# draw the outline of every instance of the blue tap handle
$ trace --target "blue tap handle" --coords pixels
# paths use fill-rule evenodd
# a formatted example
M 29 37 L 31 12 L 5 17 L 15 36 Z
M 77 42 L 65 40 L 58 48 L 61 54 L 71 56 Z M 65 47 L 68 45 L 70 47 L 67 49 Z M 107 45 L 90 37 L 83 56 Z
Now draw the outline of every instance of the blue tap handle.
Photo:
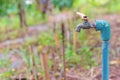
M 101 32 L 102 48 L 102 80 L 109 80 L 109 47 L 110 33 L 110 26 L 108 22 L 103 20 L 96 20 L 96 30 Z

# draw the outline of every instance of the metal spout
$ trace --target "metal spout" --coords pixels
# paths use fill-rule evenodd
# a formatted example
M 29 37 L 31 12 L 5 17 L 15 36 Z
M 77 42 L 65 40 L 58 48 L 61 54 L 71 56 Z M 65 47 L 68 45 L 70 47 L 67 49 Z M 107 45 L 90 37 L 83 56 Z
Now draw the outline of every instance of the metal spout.
M 76 29 L 75 27 L 76 32 L 80 32 L 81 28 L 86 29 L 95 28 L 95 25 L 93 24 L 91 24 L 87 21 L 82 21 L 84 22 L 78 25 L 77 25 Z

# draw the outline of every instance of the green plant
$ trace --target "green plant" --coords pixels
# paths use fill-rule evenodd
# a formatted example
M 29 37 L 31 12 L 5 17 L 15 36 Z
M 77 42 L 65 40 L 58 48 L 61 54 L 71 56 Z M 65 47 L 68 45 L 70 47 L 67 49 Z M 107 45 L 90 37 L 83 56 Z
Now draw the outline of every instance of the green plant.
M 0 21 L 0 26 L 1 30 L 0 31 L 3 31 L 11 29 L 14 30 L 19 28 L 19 21 L 18 16 L 14 15 L 16 16 L 9 17 L 5 16 L 4 17 L 0 17 L 1 18 Z
M 59 8 L 60 9 L 67 8 L 65 7 L 70 8 L 72 6 L 73 0 L 51 0 L 51 2 L 54 6 Z
M 16 0 L 12 1 L 8 0 L 0 0 L 0 13 L 1 11 L 0 16 L 7 15 L 8 15 L 12 13 L 13 15 L 13 13 L 17 13 L 17 3 L 16 5 L 17 1 Z M 14 5 L 14 6 L 13 7 L 13 5 Z
M 13 75 L 13 71 L 12 70 L 10 61 L 8 57 L 8 54 L 2 54 L 1 58 L 0 59 L 0 69 L 2 72 L 0 74 L 0 79 L 3 80 L 4 79 L 5 80 L 9 80 L 9 78 Z
M 48 19 L 44 17 L 43 19 L 42 13 L 36 10 L 31 10 L 33 9 L 29 10 L 30 11 L 26 12 L 26 17 L 27 21 L 26 19 L 28 26 L 30 25 L 34 25 L 46 22 L 47 20 Z
M 79 64 L 80 60 L 80 55 L 78 58 L 78 55 L 73 51 L 72 46 L 73 45 L 69 45 L 65 50 L 65 58 L 67 63 L 69 63 L 68 66 L 70 67 L 76 64 Z
M 9 59 L 3 60 L 5 59 L 0 59 L 0 68 L 3 68 L 11 66 L 10 65 L 10 60 Z
M 3 80 L 10 80 L 8 79 L 12 76 L 13 72 L 10 70 L 0 73 L 0 79 Z
M 34 49 L 34 52 L 30 52 L 29 49 L 23 48 L 25 49 L 21 48 L 20 49 L 18 52 L 20 53 L 20 54 L 23 60 L 27 66 L 27 70 L 26 73 L 27 71 L 27 76 L 31 74 L 31 71 L 38 73 L 39 71 L 40 75 L 43 75 L 43 71 L 42 73 L 40 58 L 39 57 L 37 48 Z M 33 76 L 36 78 L 36 75 Z
M 47 46 L 54 46 L 54 40 L 52 35 L 49 31 L 49 33 L 45 32 L 44 32 L 40 33 L 40 35 L 38 36 L 37 43 L 38 45 Z
M 106 5 L 111 1 L 109 0 L 88 0 L 89 3 L 94 6 L 102 6 Z
M 75 54 L 73 50 L 72 49 L 72 45 L 70 45 L 65 49 L 65 53 L 66 61 L 69 61 L 74 54 Z

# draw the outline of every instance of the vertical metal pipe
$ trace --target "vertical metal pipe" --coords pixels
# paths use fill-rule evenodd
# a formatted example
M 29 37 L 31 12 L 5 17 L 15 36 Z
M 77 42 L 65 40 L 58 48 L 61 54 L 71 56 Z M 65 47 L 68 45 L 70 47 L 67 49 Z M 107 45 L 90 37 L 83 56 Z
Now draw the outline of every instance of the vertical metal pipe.
M 109 41 L 102 41 L 102 80 L 109 80 Z

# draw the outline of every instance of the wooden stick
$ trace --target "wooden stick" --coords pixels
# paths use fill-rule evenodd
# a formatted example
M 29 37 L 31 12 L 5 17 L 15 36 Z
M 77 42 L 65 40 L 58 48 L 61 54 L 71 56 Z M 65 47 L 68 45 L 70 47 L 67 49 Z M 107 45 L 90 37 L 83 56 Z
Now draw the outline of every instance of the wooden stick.
M 76 52 L 76 32 L 77 31 L 73 30 L 73 51 Z
M 56 47 L 59 47 L 59 43 L 58 36 L 56 32 L 56 23 L 54 21 L 53 31 L 54 35 L 54 39 Z
M 44 72 L 44 76 L 43 80 L 50 80 L 49 70 L 48 63 L 48 55 L 45 53 L 40 53 L 40 57 L 42 66 L 42 68 Z
M 64 45 L 65 47 L 64 41 L 65 43 L 65 34 L 64 36 L 65 30 L 63 22 L 61 26 L 62 36 L 62 50 L 63 62 L 64 73 L 63 74 L 64 80 L 66 80 L 66 70 L 64 69 L 66 69 L 65 56 L 65 49 Z
M 68 21 L 70 20 L 66 21 L 66 32 L 67 40 L 67 44 L 70 45 L 70 40 L 71 42 L 70 37 L 70 21 Z
M 30 60 L 32 61 L 31 70 L 30 69 L 31 74 L 30 78 L 33 80 L 34 79 L 36 79 L 36 69 L 35 58 L 33 52 L 34 54 L 34 49 L 33 51 L 34 46 L 32 45 L 30 45 L 29 48 L 29 52 Z
M 56 32 L 56 22 L 54 22 L 53 30 L 54 40 L 55 44 L 54 48 L 54 52 L 52 53 L 52 57 L 54 64 L 53 65 L 53 69 L 55 73 L 57 70 L 56 62 L 55 57 L 55 53 L 57 53 L 57 50 L 56 50 L 59 46 L 58 36 Z

